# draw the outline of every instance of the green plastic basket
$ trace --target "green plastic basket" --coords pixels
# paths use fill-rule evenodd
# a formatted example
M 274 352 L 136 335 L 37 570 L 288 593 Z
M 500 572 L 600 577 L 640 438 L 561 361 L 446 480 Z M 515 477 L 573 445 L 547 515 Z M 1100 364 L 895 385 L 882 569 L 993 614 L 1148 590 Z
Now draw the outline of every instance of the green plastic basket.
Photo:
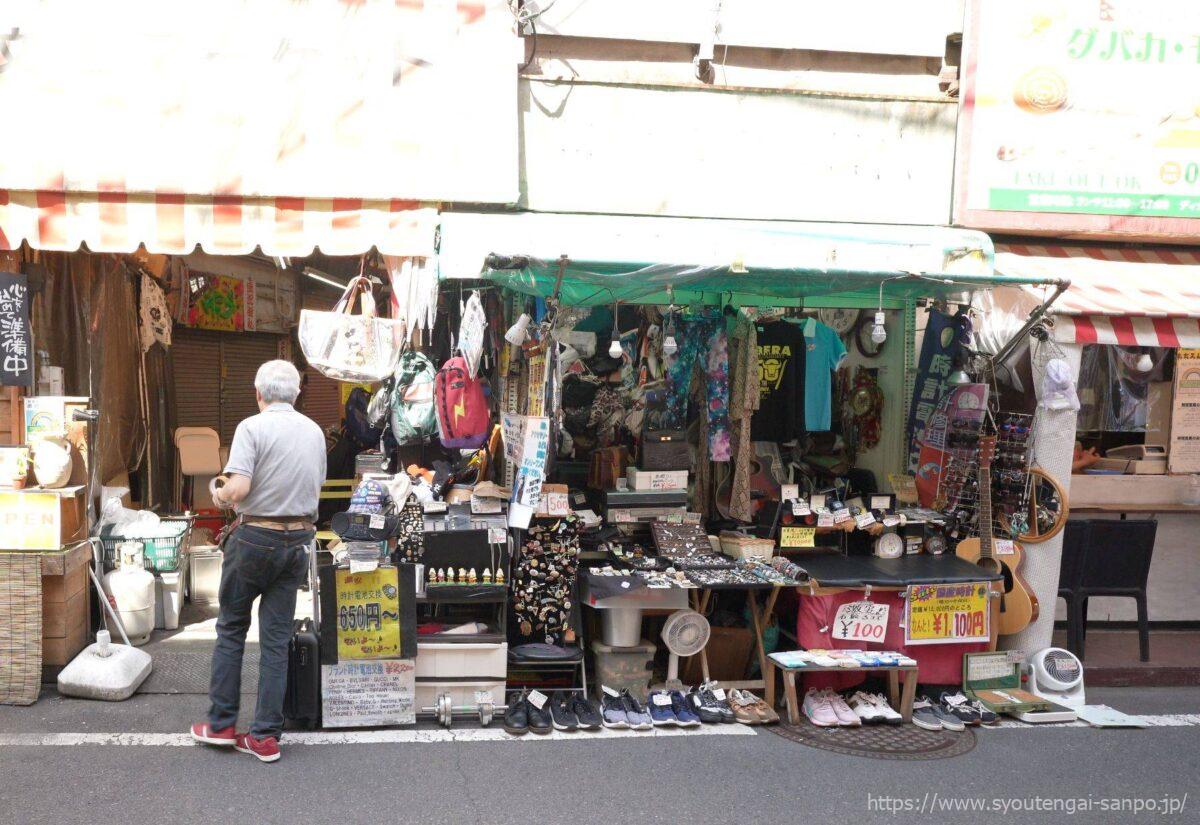
M 177 527 L 177 535 L 170 537 L 146 538 L 128 538 L 120 534 L 114 534 L 110 525 L 103 528 L 100 535 L 103 548 L 103 562 L 106 570 L 115 569 L 119 563 L 117 545 L 125 541 L 137 541 L 143 544 L 143 561 L 145 569 L 152 572 L 175 572 L 179 568 L 182 548 L 189 532 L 193 517 L 164 517 L 161 522 Z

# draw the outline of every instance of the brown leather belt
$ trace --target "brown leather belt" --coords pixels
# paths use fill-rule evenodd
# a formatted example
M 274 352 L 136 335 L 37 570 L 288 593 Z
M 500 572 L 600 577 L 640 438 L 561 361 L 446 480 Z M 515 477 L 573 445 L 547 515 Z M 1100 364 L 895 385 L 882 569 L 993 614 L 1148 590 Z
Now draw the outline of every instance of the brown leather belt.
M 244 525 L 259 527 L 280 531 L 308 531 L 316 529 L 311 521 L 301 519 L 289 520 L 278 518 L 247 516 L 241 516 L 239 522 Z

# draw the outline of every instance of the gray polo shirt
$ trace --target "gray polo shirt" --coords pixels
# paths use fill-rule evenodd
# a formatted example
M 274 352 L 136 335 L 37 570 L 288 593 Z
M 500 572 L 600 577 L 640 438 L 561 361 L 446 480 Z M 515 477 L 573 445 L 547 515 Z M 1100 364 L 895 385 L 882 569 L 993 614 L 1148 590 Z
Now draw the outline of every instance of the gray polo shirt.
M 236 430 L 224 472 L 250 477 L 250 492 L 236 508 L 238 514 L 269 517 L 288 516 L 316 517 L 320 488 L 326 477 L 326 459 L 325 438 L 318 425 L 286 403 L 273 403 L 264 411 L 241 422 Z

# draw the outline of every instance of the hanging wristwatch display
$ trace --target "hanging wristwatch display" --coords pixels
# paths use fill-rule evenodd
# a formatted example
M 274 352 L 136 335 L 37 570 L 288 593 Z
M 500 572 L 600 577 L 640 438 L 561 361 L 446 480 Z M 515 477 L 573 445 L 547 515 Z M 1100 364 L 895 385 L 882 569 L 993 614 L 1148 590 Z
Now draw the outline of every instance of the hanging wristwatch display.
M 837 308 L 821 308 L 817 310 L 820 322 L 831 328 L 840 336 L 844 336 L 853 330 L 858 323 L 861 313 L 859 309 Z
M 886 559 L 896 559 L 904 555 L 905 549 L 905 542 L 901 535 L 893 529 L 888 528 L 875 539 L 874 554 L 878 557 Z

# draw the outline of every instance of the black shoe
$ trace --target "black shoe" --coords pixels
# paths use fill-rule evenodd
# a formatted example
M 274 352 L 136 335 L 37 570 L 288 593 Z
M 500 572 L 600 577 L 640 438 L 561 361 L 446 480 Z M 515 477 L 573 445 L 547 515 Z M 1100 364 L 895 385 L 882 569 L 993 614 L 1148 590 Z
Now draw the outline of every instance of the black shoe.
M 577 693 L 568 700 L 570 709 L 576 716 L 579 728 L 583 730 L 599 730 L 603 724 L 603 718 L 600 712 L 598 704 L 593 700 L 587 699 Z
M 572 707 L 572 698 L 560 691 L 556 691 L 552 696 L 549 703 L 553 726 L 556 730 L 565 731 L 575 731 L 579 729 L 579 721 Z
M 965 725 L 975 726 L 981 723 L 981 713 L 971 706 L 966 696 L 961 692 L 943 692 L 939 698 L 939 704 L 941 709 Z
M 532 700 L 526 697 L 525 703 L 527 708 L 528 727 L 531 732 L 544 735 L 550 733 L 554 726 L 551 711 L 551 701 L 547 696 L 540 710 Z
M 715 705 L 705 702 L 703 694 L 697 690 L 693 690 L 687 695 L 687 699 L 695 712 L 703 723 L 710 724 L 718 724 L 725 721 L 720 709 Z
M 503 725 L 506 732 L 512 735 L 523 735 L 529 731 L 529 723 L 528 706 L 525 692 L 523 691 L 514 698 L 509 701 L 504 717 Z

